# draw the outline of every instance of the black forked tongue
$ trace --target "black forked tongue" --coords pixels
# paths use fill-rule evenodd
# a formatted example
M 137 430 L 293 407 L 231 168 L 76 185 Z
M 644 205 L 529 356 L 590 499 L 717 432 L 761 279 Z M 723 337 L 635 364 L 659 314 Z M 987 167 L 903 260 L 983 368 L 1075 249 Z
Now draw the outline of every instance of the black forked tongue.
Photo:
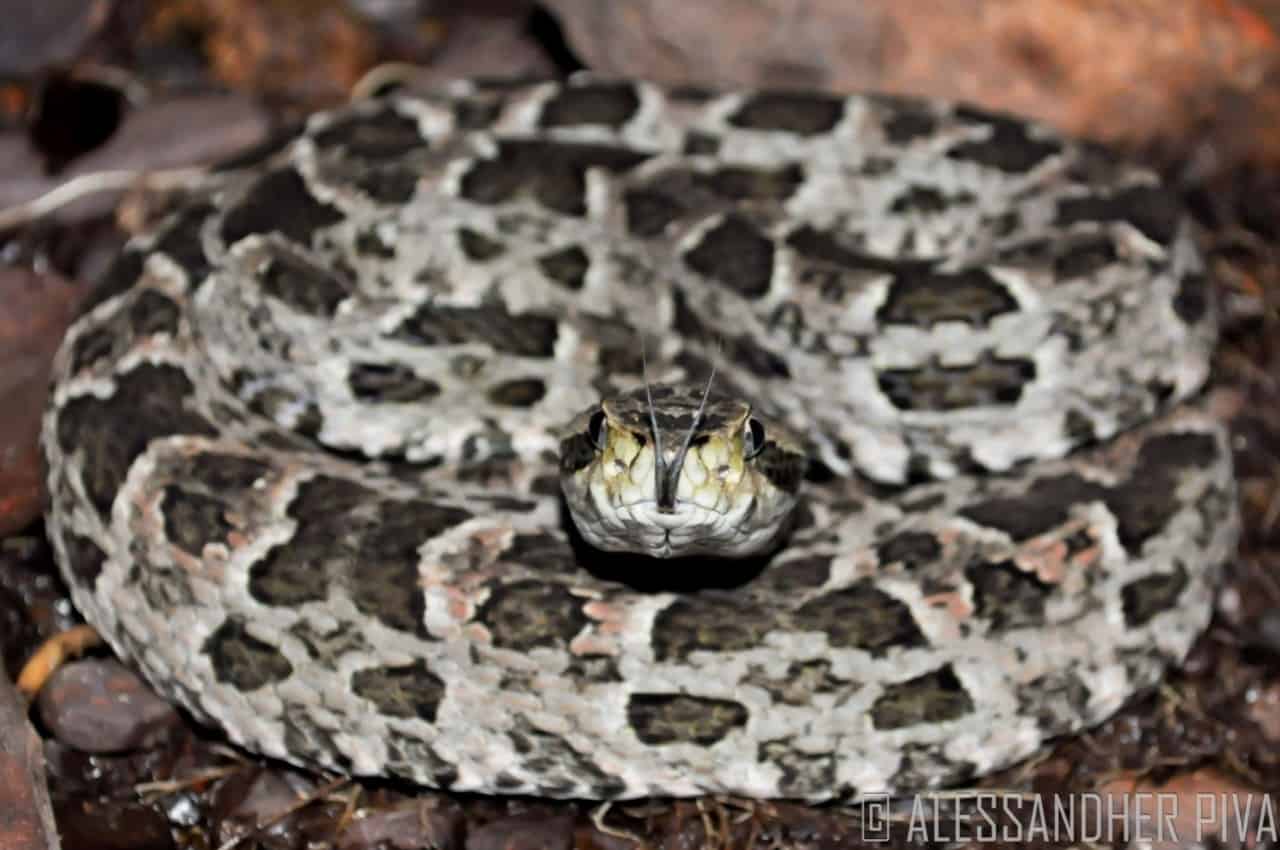
M 659 513 L 674 513 L 675 503 L 680 471 L 683 463 L 684 457 L 683 453 L 678 453 L 668 462 L 659 454 L 655 472 L 656 502 Z
M 674 513 L 676 496 L 680 474 L 690 446 L 703 417 L 715 374 L 713 366 L 698 407 L 678 451 L 669 461 L 662 447 L 660 431 L 649 385 L 646 380 L 646 389 L 652 430 L 654 435 L 655 472 L 655 499 L 659 513 Z

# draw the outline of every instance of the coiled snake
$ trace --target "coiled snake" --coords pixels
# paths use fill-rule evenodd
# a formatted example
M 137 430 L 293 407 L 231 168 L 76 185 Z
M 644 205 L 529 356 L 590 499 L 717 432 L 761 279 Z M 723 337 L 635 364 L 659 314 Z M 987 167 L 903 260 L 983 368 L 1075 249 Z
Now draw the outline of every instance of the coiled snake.
M 1145 171 L 1021 121 L 933 101 L 763 92 L 718 95 L 582 77 L 565 84 L 510 86 L 461 83 L 440 94 L 360 103 L 313 119 L 292 143 L 195 184 L 162 225 L 128 245 L 60 351 L 43 437 L 51 498 L 48 524 L 63 571 L 86 618 L 162 692 L 258 753 L 459 790 L 598 798 L 719 792 L 816 800 L 955 783 L 1011 763 L 1053 737 L 1100 721 L 1181 658 L 1208 619 L 1215 571 L 1232 554 L 1238 523 L 1225 434 L 1197 405 L 1217 327 L 1205 271 L 1175 200 Z

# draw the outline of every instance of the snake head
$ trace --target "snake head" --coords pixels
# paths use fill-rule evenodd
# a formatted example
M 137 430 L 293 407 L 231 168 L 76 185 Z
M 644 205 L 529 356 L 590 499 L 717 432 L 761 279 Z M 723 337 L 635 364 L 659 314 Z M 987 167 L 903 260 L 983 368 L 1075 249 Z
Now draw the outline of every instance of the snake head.
M 709 396 L 702 386 L 660 385 L 603 400 L 575 417 L 561 434 L 560 482 L 573 520 L 586 541 L 602 550 L 632 552 L 663 558 L 693 555 L 744 557 L 765 553 L 777 543 L 796 504 L 807 461 L 800 440 L 784 426 L 759 415 L 744 400 Z

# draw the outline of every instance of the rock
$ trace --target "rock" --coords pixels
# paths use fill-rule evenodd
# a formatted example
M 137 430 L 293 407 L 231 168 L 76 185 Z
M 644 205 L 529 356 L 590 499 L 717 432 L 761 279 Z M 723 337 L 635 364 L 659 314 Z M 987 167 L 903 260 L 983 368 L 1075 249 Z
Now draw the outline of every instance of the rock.
M 58 838 L 46 783 L 44 765 L 39 739 L 27 720 L 16 690 L 12 687 L 4 666 L 0 662 L 0 846 L 9 850 L 57 850 Z
M 80 750 L 93 753 L 114 753 L 146 748 L 154 744 L 178 718 L 175 710 L 157 695 L 135 674 L 113 659 L 91 659 L 69 663 L 59 668 L 40 692 L 38 702 L 41 719 L 59 741 Z
M 7 3 L 3 8 L 4 26 L 0 28 L 0 76 L 20 76 L 30 74 L 53 65 L 63 64 L 75 58 L 83 46 L 107 21 L 114 3 L 110 0 L 42 0 L 38 2 Z

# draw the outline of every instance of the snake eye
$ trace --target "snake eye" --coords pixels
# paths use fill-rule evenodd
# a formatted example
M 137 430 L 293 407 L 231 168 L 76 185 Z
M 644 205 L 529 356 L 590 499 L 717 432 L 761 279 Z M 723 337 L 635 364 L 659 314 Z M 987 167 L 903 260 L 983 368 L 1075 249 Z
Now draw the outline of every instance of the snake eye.
M 607 442 L 607 431 L 606 416 L 602 409 L 592 414 L 588 421 L 587 428 L 587 435 L 596 448 L 601 451 L 605 450 Z
M 763 450 L 765 443 L 765 430 L 763 424 L 753 417 L 748 419 L 744 432 L 744 457 L 749 460 L 755 457 Z

